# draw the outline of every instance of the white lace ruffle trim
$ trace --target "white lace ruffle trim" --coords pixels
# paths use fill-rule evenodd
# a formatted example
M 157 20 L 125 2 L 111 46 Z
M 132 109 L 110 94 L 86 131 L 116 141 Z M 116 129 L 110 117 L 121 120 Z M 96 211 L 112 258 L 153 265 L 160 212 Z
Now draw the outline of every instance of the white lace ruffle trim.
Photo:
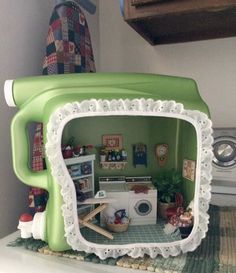
M 78 250 L 96 254 L 102 259 L 109 257 L 116 257 L 127 254 L 133 257 L 141 257 L 146 254 L 153 258 L 160 254 L 165 257 L 178 255 L 181 252 L 193 251 L 200 243 L 205 236 L 208 228 L 209 217 L 207 213 L 211 196 L 211 189 L 210 185 L 211 179 L 212 145 L 213 141 L 212 134 L 212 123 L 205 113 L 197 111 L 184 109 L 183 104 L 172 101 L 155 101 L 152 99 L 100 100 L 92 99 L 79 102 L 68 103 L 57 109 L 50 117 L 47 127 L 47 133 L 46 154 L 50 162 L 52 174 L 61 187 L 61 192 L 64 202 L 62 206 L 62 212 L 64 220 L 65 235 L 68 243 L 74 250 Z M 187 121 L 193 125 L 196 131 L 197 137 L 197 151 L 196 174 L 194 206 L 194 214 L 195 218 L 194 227 L 191 234 L 186 239 L 168 243 L 144 243 L 121 245 L 106 245 L 96 244 L 88 241 L 81 235 L 77 215 L 77 208 L 76 195 L 73 182 L 68 172 L 63 159 L 61 151 L 61 139 L 63 130 L 66 124 L 71 120 L 76 118 L 96 116 L 125 116 L 145 116 L 168 117 L 181 119 Z

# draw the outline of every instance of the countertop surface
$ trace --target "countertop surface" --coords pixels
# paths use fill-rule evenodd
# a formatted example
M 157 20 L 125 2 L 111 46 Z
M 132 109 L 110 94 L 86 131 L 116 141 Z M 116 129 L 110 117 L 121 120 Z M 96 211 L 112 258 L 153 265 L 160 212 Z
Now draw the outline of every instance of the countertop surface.
M 127 269 L 116 266 L 97 264 L 75 260 L 67 258 L 48 255 L 43 254 L 36 252 L 31 251 L 20 247 L 8 247 L 7 244 L 15 240 L 19 236 L 19 232 L 15 232 L 0 240 L 0 273 L 15 273 L 19 272 L 30 273 L 47 273 L 52 272 L 65 273 L 74 273 L 72 272 L 81 273 L 89 273 L 87 272 L 96 273 L 106 273 L 110 272 L 115 273 L 143 273 L 148 271 L 137 270 L 131 269 Z

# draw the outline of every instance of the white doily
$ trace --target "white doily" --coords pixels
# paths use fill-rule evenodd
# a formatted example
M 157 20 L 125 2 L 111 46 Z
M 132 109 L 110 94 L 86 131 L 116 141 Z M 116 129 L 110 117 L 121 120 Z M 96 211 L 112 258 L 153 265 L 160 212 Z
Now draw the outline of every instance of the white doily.
M 63 199 L 62 212 L 64 219 L 65 235 L 68 243 L 74 250 L 78 250 L 96 254 L 102 259 L 109 257 L 115 258 L 122 255 L 127 254 L 134 258 L 141 257 L 146 254 L 153 258 L 160 254 L 165 257 L 178 255 L 181 251 L 185 252 L 194 250 L 205 236 L 208 229 L 209 216 L 207 212 L 209 207 L 209 202 L 211 197 L 210 188 L 211 177 L 212 147 L 213 140 L 212 135 L 212 123 L 205 113 L 184 109 L 183 104 L 172 101 L 155 101 L 152 99 L 100 100 L 92 99 L 79 102 L 68 103 L 57 109 L 50 117 L 47 127 L 47 133 L 46 154 L 50 162 L 52 174 L 61 187 L 61 192 Z M 196 130 L 197 138 L 197 156 L 194 207 L 194 225 L 192 233 L 186 239 L 168 243 L 141 243 L 122 245 L 105 245 L 93 243 L 88 241 L 81 235 L 77 215 L 77 208 L 76 195 L 73 182 L 68 172 L 63 159 L 61 151 L 61 139 L 63 130 L 66 124 L 71 120 L 77 118 L 96 116 L 144 116 L 167 117 L 175 118 L 184 120 L 192 124 Z

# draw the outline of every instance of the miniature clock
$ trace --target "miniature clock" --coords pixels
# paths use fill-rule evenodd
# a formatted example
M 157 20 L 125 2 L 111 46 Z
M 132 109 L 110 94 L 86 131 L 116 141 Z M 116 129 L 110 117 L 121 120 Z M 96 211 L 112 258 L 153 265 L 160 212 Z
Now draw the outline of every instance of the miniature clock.
M 161 167 L 165 165 L 167 160 L 168 152 L 168 144 L 158 144 L 156 147 L 156 155 L 158 162 L 158 163 Z

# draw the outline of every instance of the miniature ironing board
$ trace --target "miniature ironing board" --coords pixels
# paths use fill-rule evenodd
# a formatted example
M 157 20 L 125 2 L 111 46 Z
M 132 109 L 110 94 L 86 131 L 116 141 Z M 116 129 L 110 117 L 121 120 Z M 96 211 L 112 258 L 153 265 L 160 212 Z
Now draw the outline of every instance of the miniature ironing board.
M 99 204 L 99 206 L 97 207 L 92 211 L 81 219 L 79 217 L 79 223 L 101 234 L 110 239 L 113 239 L 113 235 L 111 233 L 104 229 L 92 223 L 91 221 L 95 216 L 106 208 L 107 208 L 108 204 L 111 203 L 115 202 L 115 199 L 109 198 L 88 198 L 90 199 L 86 199 L 83 203 L 82 201 L 81 204 L 85 204 L 94 205 Z
M 60 1 L 56 1 L 56 5 L 51 16 L 47 39 L 46 53 L 43 64 L 43 75 L 87 72 L 96 72 L 93 51 L 88 25 L 84 13 L 79 7 L 79 6 L 72 2 Z M 32 167 L 33 171 L 41 171 L 45 168 L 43 136 L 43 127 L 42 123 L 37 123 L 36 126 L 33 146 Z M 80 4 L 87 6 L 87 10 L 91 13 L 95 13 L 96 7 L 89 1 L 76 1 Z M 35 207 L 35 211 L 43 211 L 47 203 L 44 201 L 40 201 L 40 204 Z M 29 194 L 29 202 L 31 207 L 33 206 L 35 197 L 32 193 L 32 188 Z M 45 198 L 39 200 L 46 200 L 46 193 L 43 189 L 42 194 Z
M 80 7 L 73 2 L 64 2 L 55 7 L 50 19 L 50 24 L 48 32 L 47 41 L 46 54 L 43 65 L 43 74 L 59 74 L 72 73 L 95 72 L 95 64 L 90 34 L 86 18 Z

